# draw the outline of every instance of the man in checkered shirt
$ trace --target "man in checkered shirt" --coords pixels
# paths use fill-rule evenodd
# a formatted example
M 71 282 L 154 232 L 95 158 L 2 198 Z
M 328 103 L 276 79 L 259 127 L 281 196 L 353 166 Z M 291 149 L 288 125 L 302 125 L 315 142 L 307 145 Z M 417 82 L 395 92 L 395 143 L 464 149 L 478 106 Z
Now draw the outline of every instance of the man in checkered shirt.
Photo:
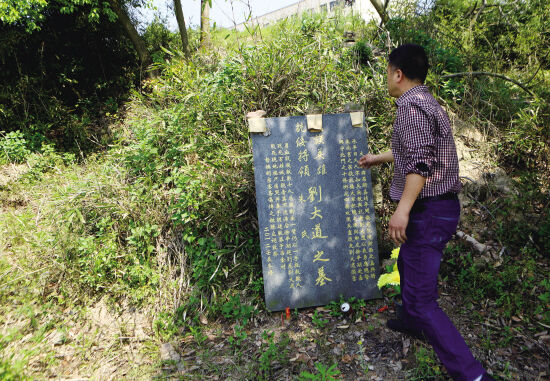
M 389 234 L 394 242 L 401 245 L 398 261 L 403 305 L 397 319 L 388 320 L 388 328 L 428 340 L 453 379 L 467 381 L 492 380 L 478 361 L 474 358 L 464 340 L 447 316 L 438 306 L 437 280 L 443 249 L 456 230 L 460 214 L 460 206 L 457 195 L 461 189 L 458 160 L 450 123 L 447 114 L 430 93 L 424 83 L 429 66 L 425 51 L 421 46 L 410 44 L 401 46 L 390 52 L 387 73 L 388 94 L 396 98 L 397 110 L 391 141 L 391 150 L 377 155 L 368 154 L 360 158 L 359 165 L 367 169 L 385 162 L 394 162 L 394 175 L 389 196 L 399 203 L 389 222 Z

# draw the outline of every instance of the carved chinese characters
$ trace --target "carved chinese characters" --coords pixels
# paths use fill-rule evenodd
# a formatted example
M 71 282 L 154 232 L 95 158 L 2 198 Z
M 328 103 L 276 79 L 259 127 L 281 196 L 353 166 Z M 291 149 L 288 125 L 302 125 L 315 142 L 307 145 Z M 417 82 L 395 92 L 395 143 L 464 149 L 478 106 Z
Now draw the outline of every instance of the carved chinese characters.
M 306 117 L 272 118 L 266 120 L 268 133 L 252 135 L 255 171 L 256 191 L 266 306 L 271 311 L 327 304 L 341 295 L 345 297 L 372 298 L 381 296 L 375 284 L 378 276 L 378 263 L 375 224 L 370 173 L 356 166 L 358 159 L 367 149 L 366 130 L 361 127 L 352 127 L 349 114 L 323 115 L 321 132 L 308 131 Z

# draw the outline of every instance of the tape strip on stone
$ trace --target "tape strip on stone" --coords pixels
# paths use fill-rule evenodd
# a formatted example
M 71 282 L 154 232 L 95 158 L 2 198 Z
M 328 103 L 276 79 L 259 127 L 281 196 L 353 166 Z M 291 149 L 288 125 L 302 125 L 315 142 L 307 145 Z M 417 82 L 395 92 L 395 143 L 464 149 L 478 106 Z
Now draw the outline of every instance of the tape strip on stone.
M 307 115 L 307 126 L 309 131 L 312 132 L 320 132 L 323 130 L 322 125 L 322 114 L 309 114 L 311 115 Z
M 364 112 L 351 112 L 350 114 L 352 126 L 355 127 L 362 127 L 364 118 Z
M 249 132 L 252 133 L 265 133 L 267 130 L 266 120 L 263 118 L 249 118 L 248 120 Z

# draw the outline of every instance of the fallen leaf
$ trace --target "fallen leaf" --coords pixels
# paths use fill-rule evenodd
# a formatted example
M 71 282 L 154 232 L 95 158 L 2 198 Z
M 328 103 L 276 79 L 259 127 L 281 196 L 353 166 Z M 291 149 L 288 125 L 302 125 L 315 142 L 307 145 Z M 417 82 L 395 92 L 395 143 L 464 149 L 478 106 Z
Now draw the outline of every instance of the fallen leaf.
M 410 340 L 411 339 L 407 338 L 403 340 L 403 356 L 406 356 L 410 347 Z
M 202 324 L 204 325 L 208 325 L 208 321 L 205 315 L 201 314 L 203 315 L 200 315 L 199 319 Z
M 348 329 L 350 325 L 348 324 L 344 325 L 337 326 L 338 329 Z
M 306 363 L 311 360 L 309 358 L 306 354 L 300 353 L 298 354 L 296 354 L 296 356 L 288 361 L 293 362 L 297 362 Z
M 347 354 L 342 357 L 342 362 L 348 364 L 352 362 L 353 360 L 352 356 L 351 356 L 348 354 Z

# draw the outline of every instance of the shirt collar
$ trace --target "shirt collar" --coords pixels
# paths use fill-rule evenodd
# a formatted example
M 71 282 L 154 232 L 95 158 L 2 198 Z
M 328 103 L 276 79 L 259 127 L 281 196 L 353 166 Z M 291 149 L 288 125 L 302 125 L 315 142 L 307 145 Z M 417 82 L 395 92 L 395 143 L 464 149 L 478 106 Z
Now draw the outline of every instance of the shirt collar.
M 397 106 L 399 106 L 403 105 L 406 101 L 408 99 L 415 95 L 420 93 L 429 91 L 426 85 L 418 85 L 408 90 L 399 97 L 396 101 Z

